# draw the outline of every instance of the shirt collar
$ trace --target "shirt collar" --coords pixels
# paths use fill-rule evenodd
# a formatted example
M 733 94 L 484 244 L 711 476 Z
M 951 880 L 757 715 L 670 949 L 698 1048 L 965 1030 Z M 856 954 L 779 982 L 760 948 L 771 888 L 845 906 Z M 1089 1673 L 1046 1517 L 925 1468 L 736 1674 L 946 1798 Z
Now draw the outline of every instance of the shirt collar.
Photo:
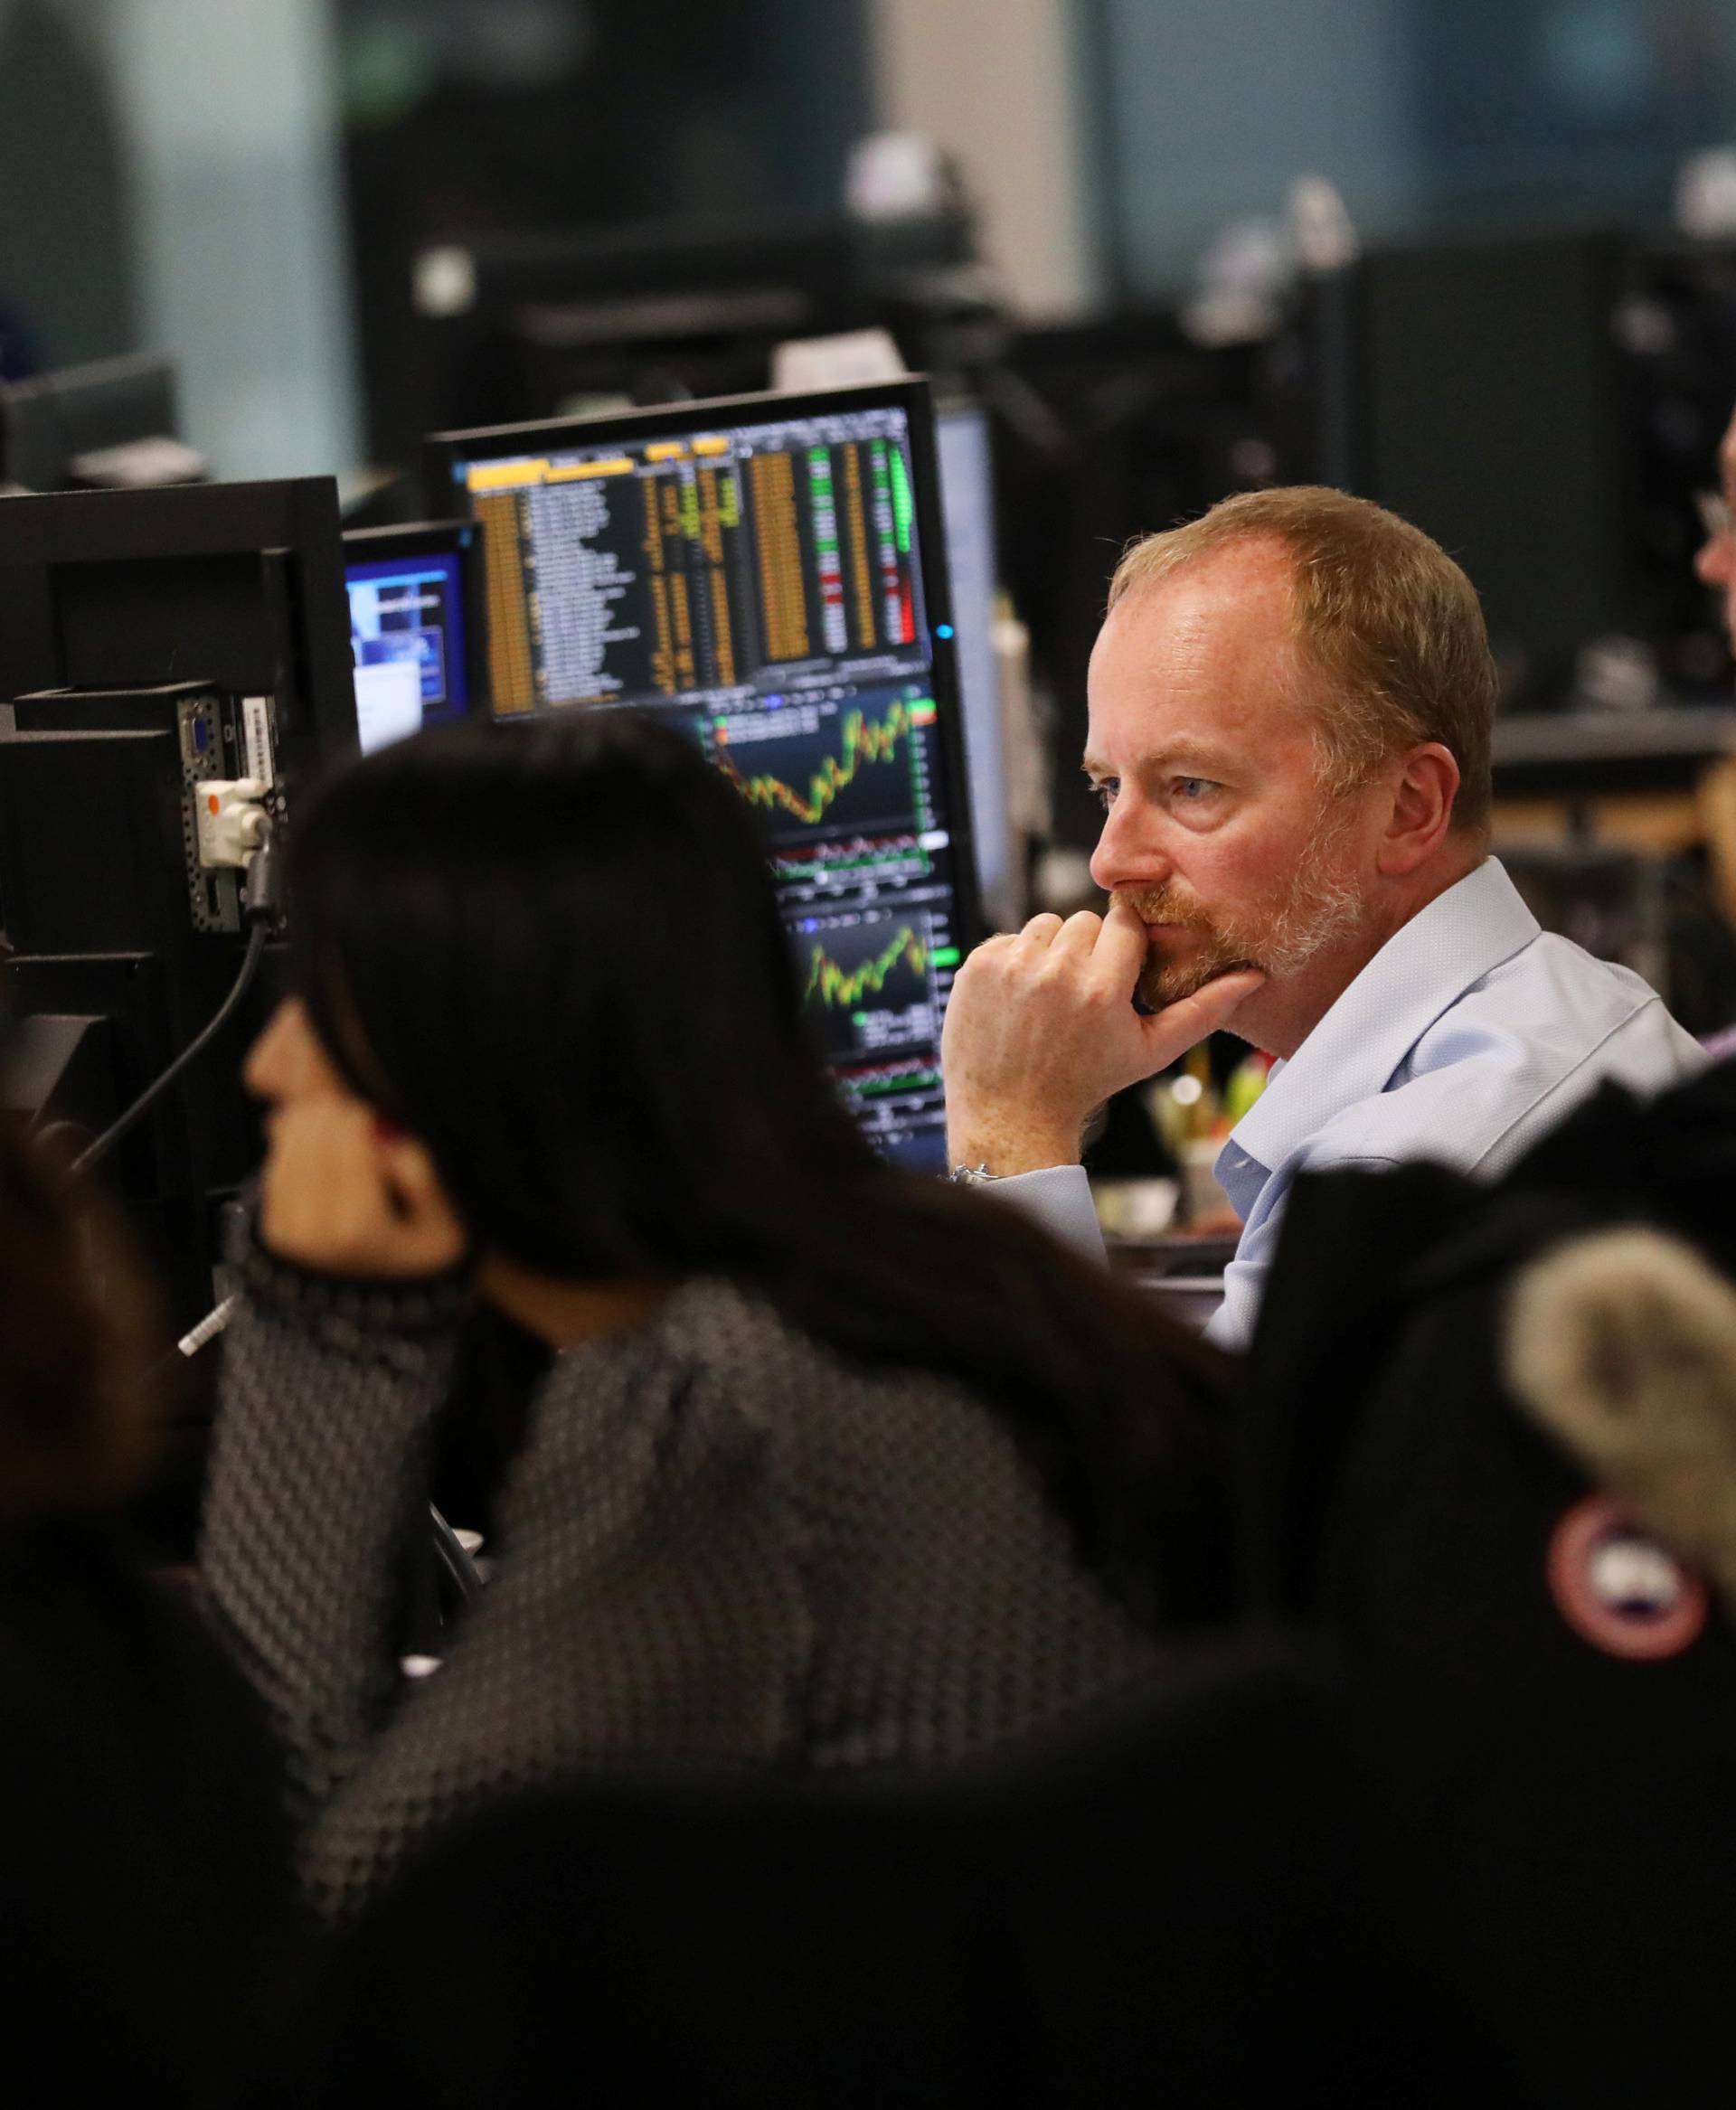
M 1473 985 L 1541 935 L 1540 928 L 1499 862 L 1490 858 L 1429 903 L 1393 935 L 1341 994 L 1289 1060 L 1275 1065 L 1264 1093 L 1231 1134 L 1218 1176 L 1246 1169 L 1244 1160 L 1269 1173 L 1295 1154 L 1328 1121 L 1354 1104 L 1381 1094 L 1423 1033 Z

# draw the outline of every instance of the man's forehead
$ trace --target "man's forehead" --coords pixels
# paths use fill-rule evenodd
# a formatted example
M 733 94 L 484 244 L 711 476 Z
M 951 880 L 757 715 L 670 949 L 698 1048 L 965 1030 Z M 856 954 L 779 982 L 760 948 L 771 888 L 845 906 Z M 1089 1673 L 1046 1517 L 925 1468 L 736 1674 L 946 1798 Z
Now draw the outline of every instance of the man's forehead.
M 1256 549 L 1238 544 L 1194 560 L 1170 576 L 1136 587 L 1111 612 L 1092 655 L 1089 685 L 1090 728 L 1087 767 L 1109 745 L 1124 746 L 1137 721 L 1138 746 L 1147 750 L 1185 745 L 1191 753 L 1271 725 L 1278 711 L 1288 719 L 1304 702 L 1306 673 L 1297 662 L 1288 562 L 1269 544 Z
M 1288 664 L 1295 633 L 1291 583 L 1288 565 L 1280 551 L 1234 545 L 1191 560 L 1170 575 L 1136 584 L 1109 614 L 1091 656 L 1091 686 L 1105 677 L 1118 683 L 1153 680 L 1167 685 L 1197 678 L 1220 683 L 1229 675 L 1256 680 L 1262 669 L 1279 670 Z

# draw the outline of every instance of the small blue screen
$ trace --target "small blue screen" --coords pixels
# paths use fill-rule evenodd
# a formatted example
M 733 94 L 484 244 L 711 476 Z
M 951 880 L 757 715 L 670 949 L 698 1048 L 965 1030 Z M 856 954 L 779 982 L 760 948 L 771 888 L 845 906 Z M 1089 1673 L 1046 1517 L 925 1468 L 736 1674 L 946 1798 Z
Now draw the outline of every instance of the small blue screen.
M 390 664 L 410 662 L 417 671 L 423 725 L 442 722 L 467 713 L 469 704 L 460 557 L 449 550 L 410 558 L 369 560 L 346 565 L 354 659 L 359 674 Z

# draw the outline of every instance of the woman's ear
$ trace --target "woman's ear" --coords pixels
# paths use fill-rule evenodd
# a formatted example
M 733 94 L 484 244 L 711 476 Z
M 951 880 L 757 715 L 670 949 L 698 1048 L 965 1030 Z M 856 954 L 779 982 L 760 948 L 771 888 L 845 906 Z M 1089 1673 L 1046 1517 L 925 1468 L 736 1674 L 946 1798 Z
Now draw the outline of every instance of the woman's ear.
M 430 1155 L 421 1142 L 380 1116 L 374 1119 L 372 1130 L 373 1145 L 392 1212 L 429 1257 L 430 1267 L 455 1265 L 467 1248 L 468 1240 L 461 1220 L 446 1192 Z

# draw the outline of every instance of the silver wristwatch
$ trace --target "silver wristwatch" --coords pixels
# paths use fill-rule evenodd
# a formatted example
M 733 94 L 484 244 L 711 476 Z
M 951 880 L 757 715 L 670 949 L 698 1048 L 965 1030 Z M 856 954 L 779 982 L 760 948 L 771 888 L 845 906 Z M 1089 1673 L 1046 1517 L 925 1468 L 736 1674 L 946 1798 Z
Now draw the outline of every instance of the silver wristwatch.
M 952 1167 L 947 1176 L 951 1183 L 967 1186 L 993 1183 L 1003 1177 L 991 1172 L 985 1162 L 973 1166 L 960 1164 Z

